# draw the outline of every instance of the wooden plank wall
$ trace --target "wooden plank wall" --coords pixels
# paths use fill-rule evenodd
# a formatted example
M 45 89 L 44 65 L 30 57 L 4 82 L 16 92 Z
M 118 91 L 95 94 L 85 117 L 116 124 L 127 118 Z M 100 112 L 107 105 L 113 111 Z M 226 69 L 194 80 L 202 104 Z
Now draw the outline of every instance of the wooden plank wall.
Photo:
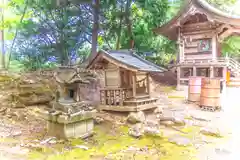
M 209 22 L 206 22 L 202 23 L 197 23 L 183 26 L 182 31 L 182 38 L 184 41 L 184 59 L 212 59 L 213 55 L 212 54 L 212 40 L 215 35 L 214 31 L 216 26 L 210 25 Z M 210 42 L 210 47 L 209 51 L 205 51 L 203 52 L 199 51 L 198 46 L 198 45 L 201 40 L 209 40 Z
M 187 40 L 185 41 L 184 50 L 184 58 L 187 59 L 207 59 L 212 58 L 212 51 L 211 47 L 209 51 L 205 51 L 203 52 L 199 51 L 198 47 L 198 43 L 199 44 L 201 40 L 206 40 L 210 41 L 210 44 L 211 46 L 212 38 L 209 37 L 205 38 L 204 36 L 200 35 L 194 35 L 196 36 L 191 36 L 191 42 L 186 42 Z M 189 38 L 189 36 L 187 36 L 184 38 Z
M 106 65 L 105 74 L 105 86 L 108 87 L 118 87 L 120 86 L 120 82 L 119 77 L 120 79 L 119 73 L 119 69 L 116 65 L 109 63 Z

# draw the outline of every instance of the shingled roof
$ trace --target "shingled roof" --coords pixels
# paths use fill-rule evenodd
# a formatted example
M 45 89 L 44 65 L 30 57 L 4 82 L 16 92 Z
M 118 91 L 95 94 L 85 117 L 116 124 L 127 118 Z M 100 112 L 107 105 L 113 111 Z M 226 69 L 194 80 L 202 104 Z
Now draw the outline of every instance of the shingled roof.
M 240 28 L 240 16 L 231 14 L 224 12 L 219 9 L 216 8 L 210 4 L 205 0 L 184 0 L 184 2 L 180 10 L 174 18 L 167 23 L 153 30 L 155 33 L 160 34 L 172 40 L 176 40 L 177 38 L 177 28 L 186 22 L 189 16 L 193 15 L 197 13 L 198 13 L 206 15 L 208 20 L 212 22 L 215 22 L 227 24 L 237 27 L 235 28 Z
M 87 68 L 91 68 L 92 65 L 96 63 L 101 59 L 104 59 L 116 65 L 130 70 L 148 72 L 163 72 L 167 70 L 154 64 L 148 61 L 134 53 L 132 52 L 134 51 L 124 50 L 114 50 L 106 51 L 102 50 L 98 52 L 98 53 L 89 64 L 87 67 Z

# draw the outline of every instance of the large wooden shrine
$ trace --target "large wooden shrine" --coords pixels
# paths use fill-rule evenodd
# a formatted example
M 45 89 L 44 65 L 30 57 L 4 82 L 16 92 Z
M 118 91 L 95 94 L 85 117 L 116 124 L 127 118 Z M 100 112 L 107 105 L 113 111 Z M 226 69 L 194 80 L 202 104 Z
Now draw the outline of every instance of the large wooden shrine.
M 160 34 L 170 39 L 178 42 L 179 50 L 177 63 L 173 66 L 177 67 L 177 83 L 179 88 L 181 84 L 188 81 L 188 76 L 220 77 L 223 82 L 226 82 L 227 71 L 229 70 L 233 76 L 238 76 L 240 72 L 240 66 L 238 62 L 232 59 L 222 56 L 221 51 L 221 42 L 227 37 L 231 36 L 231 35 L 240 33 L 240 16 L 230 15 L 219 10 L 203 0 L 185 0 L 184 4 L 177 15 L 171 20 L 169 22 L 158 28 L 154 29 L 154 33 Z M 223 83 L 224 86 L 227 83 Z
M 155 103 L 157 100 L 157 98 L 150 98 L 150 86 L 149 79 L 150 81 L 149 72 L 162 72 L 166 70 L 159 67 L 150 62 L 145 60 L 139 56 L 128 50 L 108 51 L 101 50 L 92 60 L 87 67 L 89 69 L 94 69 L 98 70 L 100 69 L 104 70 L 105 74 L 105 87 L 100 90 L 100 110 L 123 111 L 137 111 L 150 109 L 156 107 Z

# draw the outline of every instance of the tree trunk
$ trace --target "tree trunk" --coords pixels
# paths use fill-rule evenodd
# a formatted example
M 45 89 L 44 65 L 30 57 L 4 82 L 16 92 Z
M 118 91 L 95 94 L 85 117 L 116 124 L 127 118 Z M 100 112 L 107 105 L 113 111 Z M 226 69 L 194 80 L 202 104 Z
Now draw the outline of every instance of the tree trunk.
M 123 13 L 123 7 L 121 7 L 121 11 L 120 20 L 119 26 L 117 34 L 117 39 L 116 46 L 116 50 L 119 50 L 120 46 L 120 41 L 121 37 L 122 27 Z
M 131 8 L 131 4 L 132 0 L 127 0 L 126 7 L 126 18 L 125 16 L 126 20 L 127 28 L 129 36 L 129 49 L 132 49 L 134 44 L 133 41 L 134 41 L 133 39 L 132 28 L 132 24 L 131 20 L 130 16 L 131 18 L 131 12 L 130 14 Z
M 90 59 L 96 55 L 97 53 L 97 43 L 98 37 L 99 21 L 99 14 L 100 0 L 94 0 L 93 5 L 93 22 L 92 37 L 92 45 Z
M 2 24 L 0 25 L 2 25 L 1 36 L 1 44 L 2 58 L 2 68 L 5 69 L 5 49 L 4 45 L 5 47 L 4 43 L 5 45 L 4 36 L 4 9 L 2 6 L 1 11 L 1 20 Z M 1 3 L 4 7 L 4 0 L 1 0 Z
M 9 68 L 11 61 L 12 51 L 14 47 L 16 39 L 18 35 L 18 29 L 19 29 L 17 26 L 16 28 L 13 40 L 10 48 L 8 62 L 7 61 L 7 66 L 5 67 Z M 27 10 L 28 4 L 28 0 L 26 0 L 26 2 L 23 13 L 20 19 L 20 24 L 22 24 L 22 22 L 25 16 Z

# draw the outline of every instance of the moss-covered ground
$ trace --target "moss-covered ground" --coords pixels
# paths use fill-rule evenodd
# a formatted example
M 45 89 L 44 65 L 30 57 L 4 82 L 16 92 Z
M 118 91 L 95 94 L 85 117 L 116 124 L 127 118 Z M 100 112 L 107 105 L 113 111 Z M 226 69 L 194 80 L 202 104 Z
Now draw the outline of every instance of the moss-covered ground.
M 101 160 L 105 159 L 112 160 L 182 160 L 192 160 L 196 159 L 197 149 L 193 144 L 189 145 L 185 147 L 181 146 L 171 143 L 169 139 L 172 135 L 166 134 L 167 130 L 162 129 L 160 135 L 152 136 L 146 135 L 139 139 L 133 138 L 128 135 L 128 125 L 118 125 L 113 122 L 105 122 L 102 124 L 95 126 L 95 134 L 90 138 L 84 140 L 78 139 L 73 139 L 66 141 L 59 141 L 55 144 L 50 144 L 36 148 L 29 148 L 29 152 L 26 156 L 28 160 Z M 179 135 L 187 138 L 193 141 L 197 139 L 201 141 L 200 127 L 194 126 L 185 126 L 187 127 L 180 128 L 179 131 L 173 130 L 174 134 L 173 135 Z M 0 144 L 8 144 L 19 145 L 20 142 L 14 138 L 5 138 L 0 140 Z M 39 135 L 32 135 L 32 137 L 27 137 L 25 141 L 33 141 L 37 139 L 41 140 L 46 131 L 45 129 L 43 133 L 39 133 Z M 181 95 L 174 95 L 168 94 L 168 99 L 174 99 L 181 100 L 185 97 Z M 11 82 L 13 78 L 5 76 L 0 77 L 0 82 Z M 166 93 L 170 93 L 175 89 L 172 87 L 162 87 L 162 92 Z M 203 136 L 206 141 L 212 141 L 216 139 L 220 139 L 219 137 Z M 35 111 L 31 112 L 28 108 L 29 115 L 31 113 L 31 117 L 35 117 L 37 115 L 34 115 Z M 78 146 L 85 146 L 89 149 L 85 150 Z M 206 145 L 209 147 L 213 147 L 214 143 Z M 33 126 L 42 125 L 40 124 L 34 123 Z M 28 119 L 29 123 L 32 122 L 32 119 Z M 188 116 L 185 118 L 191 120 Z M 36 130 L 31 132 L 37 132 Z
M 139 139 L 133 138 L 128 135 L 128 126 L 117 126 L 108 124 L 99 125 L 95 127 L 95 135 L 87 140 L 74 139 L 46 147 L 39 151 L 31 151 L 28 156 L 28 160 L 43 160 L 41 159 L 50 160 L 100 160 L 105 158 L 113 160 L 153 160 L 157 159 L 166 160 L 194 160 L 197 151 L 194 145 L 182 146 L 177 145 L 170 142 L 169 141 L 168 137 L 164 135 L 163 131 L 161 135 L 152 136 L 148 135 L 143 137 Z M 178 132 L 176 133 L 193 141 L 199 133 L 200 129 L 201 128 L 193 126 L 190 126 L 179 129 L 185 133 Z M 80 145 L 89 148 L 86 150 L 76 147 Z M 206 137 L 212 139 L 217 137 Z

